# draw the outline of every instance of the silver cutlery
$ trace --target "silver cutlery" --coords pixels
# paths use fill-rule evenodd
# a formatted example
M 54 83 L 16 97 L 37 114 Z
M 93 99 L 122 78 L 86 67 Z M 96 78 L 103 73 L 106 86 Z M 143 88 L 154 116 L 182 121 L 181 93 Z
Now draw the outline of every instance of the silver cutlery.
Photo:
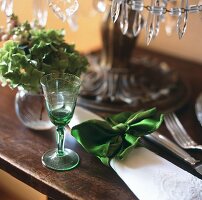
M 202 175 L 202 162 L 201 164 L 200 160 L 197 160 L 190 155 L 184 150 L 178 146 L 173 142 L 164 136 L 157 132 L 155 132 L 149 135 L 143 137 L 147 139 L 149 139 L 148 140 L 161 146 L 165 148 L 173 153 L 188 163 L 201 175 Z
M 165 115 L 164 119 L 166 126 L 170 132 L 177 144 L 181 147 L 185 149 L 195 149 L 202 150 L 202 145 L 197 144 L 188 134 L 186 130 L 185 130 L 183 126 L 177 117 L 174 113 L 170 113 Z

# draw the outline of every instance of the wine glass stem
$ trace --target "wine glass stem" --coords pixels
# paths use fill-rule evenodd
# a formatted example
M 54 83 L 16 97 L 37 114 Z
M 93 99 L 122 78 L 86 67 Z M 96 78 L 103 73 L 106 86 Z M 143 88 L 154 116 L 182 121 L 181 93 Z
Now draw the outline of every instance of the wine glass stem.
M 56 130 L 57 143 L 58 151 L 58 155 L 60 156 L 64 155 L 64 140 L 65 142 L 64 127 L 62 126 L 58 126 Z

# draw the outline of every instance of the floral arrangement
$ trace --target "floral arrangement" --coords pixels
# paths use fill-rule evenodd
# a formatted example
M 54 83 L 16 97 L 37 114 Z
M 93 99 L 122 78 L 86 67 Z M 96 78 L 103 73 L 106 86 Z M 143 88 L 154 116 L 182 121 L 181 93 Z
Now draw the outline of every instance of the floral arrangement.
M 76 51 L 74 45 L 67 44 L 64 39 L 64 30 L 48 30 L 44 28 L 40 27 L 36 24 L 33 26 L 27 22 L 21 24 L 16 16 L 12 16 L 9 21 L 7 25 L 7 31 L 0 30 L 0 36 L 1 40 L 6 40 L 0 50 L 0 80 L 3 86 L 8 85 L 12 88 L 19 86 L 23 87 L 25 90 L 38 92 L 40 89 L 40 80 L 43 75 L 54 72 L 63 73 L 70 73 L 79 76 L 81 75 L 81 73 L 86 71 L 88 64 L 87 59 Z

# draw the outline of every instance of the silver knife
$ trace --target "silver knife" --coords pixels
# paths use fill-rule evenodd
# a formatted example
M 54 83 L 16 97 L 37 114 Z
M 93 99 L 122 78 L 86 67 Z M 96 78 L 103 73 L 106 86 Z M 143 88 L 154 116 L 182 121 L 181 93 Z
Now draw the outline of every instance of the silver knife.
M 146 135 L 145 138 L 164 147 L 182 159 L 191 165 L 198 173 L 202 175 L 202 163 L 200 163 L 200 160 L 197 160 L 189 155 L 186 151 L 182 149 L 173 142 L 164 136 L 157 132 L 155 132 L 149 135 Z

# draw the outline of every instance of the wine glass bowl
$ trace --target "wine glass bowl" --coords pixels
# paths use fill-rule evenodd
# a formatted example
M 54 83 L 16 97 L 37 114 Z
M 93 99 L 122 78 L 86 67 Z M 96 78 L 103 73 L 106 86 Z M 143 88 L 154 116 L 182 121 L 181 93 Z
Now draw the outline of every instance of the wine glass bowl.
M 76 104 L 77 97 L 78 95 L 81 82 L 79 77 L 70 74 L 64 73 L 61 74 L 54 73 L 43 76 L 41 80 L 41 83 L 45 98 L 46 106 L 50 120 L 56 127 L 56 132 L 57 148 L 47 151 L 42 157 L 42 162 L 45 166 L 54 170 L 60 171 L 69 170 L 77 166 L 79 162 L 79 157 L 77 153 L 69 149 L 64 148 L 64 144 L 65 138 L 64 128 L 70 121 L 73 115 Z

